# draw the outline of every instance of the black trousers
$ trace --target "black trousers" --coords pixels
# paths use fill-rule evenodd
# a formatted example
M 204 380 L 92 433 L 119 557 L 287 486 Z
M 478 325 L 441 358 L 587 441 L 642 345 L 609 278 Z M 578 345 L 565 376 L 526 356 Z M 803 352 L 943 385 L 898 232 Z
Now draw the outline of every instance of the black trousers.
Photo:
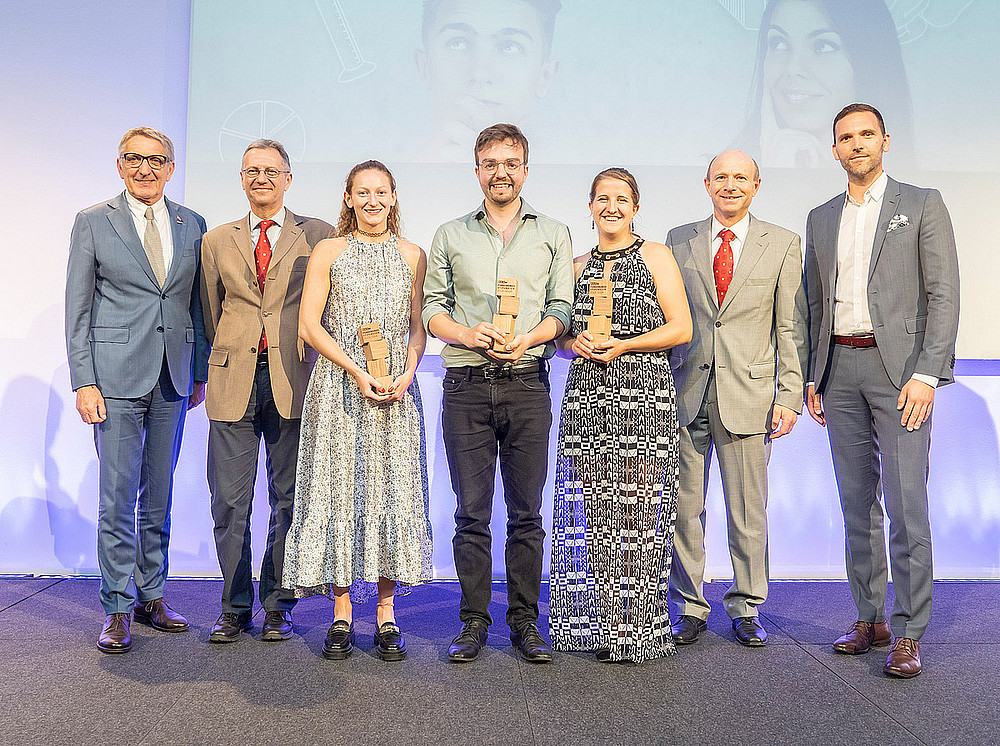
M 250 519 L 261 437 L 265 444 L 270 516 L 268 535 L 261 567 L 259 597 L 265 611 L 290 610 L 296 602 L 292 591 L 281 588 L 285 538 L 291 524 L 300 427 L 300 420 L 282 418 L 274 403 L 266 358 L 262 358 L 258 363 L 247 409 L 243 417 L 237 422 L 210 421 L 208 449 L 208 473 L 216 546 L 223 578 L 222 612 L 239 613 L 252 609 L 254 596 L 251 571 L 250 538 Z
M 548 377 L 544 364 L 538 370 L 489 380 L 478 369 L 452 368 L 445 375 L 442 414 L 443 431 L 452 485 L 457 497 L 456 532 L 453 540 L 455 564 L 461 587 L 460 619 L 464 622 L 479 619 L 492 624 L 488 608 L 491 595 L 492 566 L 490 521 L 498 456 L 508 518 L 505 551 L 508 598 L 507 623 L 512 626 L 537 621 L 540 590 L 544 533 L 540 512 L 547 468 L 548 440 L 552 419 Z

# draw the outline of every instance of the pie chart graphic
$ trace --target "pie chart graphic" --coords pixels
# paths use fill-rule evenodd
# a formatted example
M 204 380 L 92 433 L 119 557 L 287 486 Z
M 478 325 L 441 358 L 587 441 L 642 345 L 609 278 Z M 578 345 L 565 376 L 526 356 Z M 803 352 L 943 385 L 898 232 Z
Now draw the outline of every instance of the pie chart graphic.
M 239 162 L 247 146 L 253 141 L 262 138 L 277 140 L 283 144 L 293 161 L 301 161 L 305 153 L 305 130 L 301 117 L 290 107 L 280 102 L 267 100 L 247 102 L 233 110 L 224 120 L 219 133 L 219 152 L 222 160 L 228 162 Z

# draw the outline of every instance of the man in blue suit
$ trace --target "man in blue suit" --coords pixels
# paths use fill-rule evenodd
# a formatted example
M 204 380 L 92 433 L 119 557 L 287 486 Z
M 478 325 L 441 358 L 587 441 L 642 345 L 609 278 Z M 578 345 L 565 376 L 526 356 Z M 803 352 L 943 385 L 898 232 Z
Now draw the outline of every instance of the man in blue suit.
M 130 617 L 166 632 L 187 631 L 189 623 L 166 604 L 162 593 L 166 577 L 173 473 L 179 452 L 186 410 L 204 400 L 208 350 L 198 288 L 200 245 L 206 226 L 202 216 L 163 197 L 163 191 L 174 170 L 174 148 L 169 138 L 156 130 L 144 127 L 128 130 L 120 141 L 117 168 L 126 186 L 123 194 L 79 212 L 72 231 L 66 285 L 66 334 L 71 384 L 77 395 L 77 409 L 85 423 L 94 425 L 99 469 L 98 560 L 102 576 L 100 598 L 107 616 L 97 645 L 105 653 L 125 653 L 131 648 Z

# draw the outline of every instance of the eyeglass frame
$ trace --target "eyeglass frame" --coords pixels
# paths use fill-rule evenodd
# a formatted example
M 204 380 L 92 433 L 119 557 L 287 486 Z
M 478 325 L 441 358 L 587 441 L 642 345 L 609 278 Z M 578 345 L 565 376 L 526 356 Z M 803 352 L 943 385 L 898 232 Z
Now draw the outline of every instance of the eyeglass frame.
M 149 166 L 151 170 L 160 171 L 174 160 L 168 156 L 161 154 L 142 155 L 134 152 L 119 153 L 119 158 L 127 168 L 136 170 L 140 169 L 144 160 Z M 129 164 L 126 159 L 130 157 L 134 157 L 139 158 L 139 162 L 135 164 Z M 154 165 L 152 158 L 161 158 L 165 161 L 160 165 Z
M 243 169 L 239 172 L 252 180 L 257 178 L 262 175 L 269 180 L 273 180 L 284 174 L 291 174 L 291 170 L 281 170 L 270 167 L 263 169 L 253 166 Z M 257 172 L 254 175 L 248 172 L 252 170 Z M 268 173 L 270 171 L 274 171 L 273 175 Z
M 477 163 L 477 168 L 481 169 L 486 173 L 496 173 L 502 163 L 506 173 L 510 173 L 518 170 L 528 165 L 526 161 L 521 161 L 518 159 L 513 159 L 499 160 L 488 159 Z M 515 163 L 518 165 L 512 166 L 511 163 Z

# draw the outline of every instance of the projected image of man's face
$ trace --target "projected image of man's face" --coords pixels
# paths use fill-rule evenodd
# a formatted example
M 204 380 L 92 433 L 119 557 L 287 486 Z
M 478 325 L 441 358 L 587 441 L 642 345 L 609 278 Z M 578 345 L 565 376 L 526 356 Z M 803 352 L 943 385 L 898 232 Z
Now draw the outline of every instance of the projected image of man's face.
M 425 154 L 431 160 L 467 160 L 477 133 L 484 127 L 497 122 L 519 123 L 529 114 L 537 99 L 546 95 L 558 64 L 548 58 L 551 43 L 536 5 L 525 0 L 443 0 L 425 25 L 424 48 L 416 53 L 417 67 L 428 88 L 433 104 L 433 129 Z

